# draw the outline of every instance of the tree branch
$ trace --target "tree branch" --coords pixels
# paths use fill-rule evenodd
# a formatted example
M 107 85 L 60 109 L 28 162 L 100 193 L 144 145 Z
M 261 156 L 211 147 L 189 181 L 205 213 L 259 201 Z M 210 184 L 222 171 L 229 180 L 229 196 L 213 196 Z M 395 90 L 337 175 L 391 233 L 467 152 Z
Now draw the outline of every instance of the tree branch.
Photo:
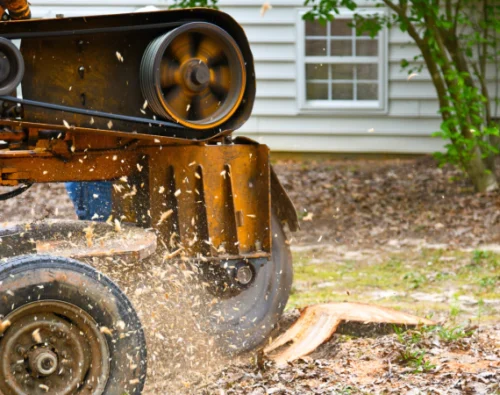
M 399 6 L 398 6 L 391 1 L 389 0 L 383 0 L 384 4 L 387 6 L 399 15 L 402 11 L 402 8 Z
M 453 27 L 452 31 L 453 35 L 455 35 L 457 34 L 458 22 L 458 18 L 461 6 L 462 0 L 456 0 L 455 11 L 453 19 Z
M 395 5 L 392 1 L 388 0 L 383 0 L 384 4 L 385 4 L 391 9 L 404 21 L 408 28 L 408 32 L 420 48 L 422 44 L 422 40 L 415 27 L 413 23 L 409 19 L 407 13 L 407 1 L 400 1 L 400 6 Z
M 446 14 L 447 19 L 451 21 L 453 17 L 452 14 L 452 0 L 446 0 L 445 6 Z

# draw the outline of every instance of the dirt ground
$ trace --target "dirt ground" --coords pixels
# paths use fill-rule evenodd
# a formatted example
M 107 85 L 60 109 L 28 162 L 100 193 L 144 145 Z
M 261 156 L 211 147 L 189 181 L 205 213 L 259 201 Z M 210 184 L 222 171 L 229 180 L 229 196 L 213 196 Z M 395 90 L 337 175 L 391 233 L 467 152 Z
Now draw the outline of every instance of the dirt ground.
M 424 239 L 428 243 L 446 243 L 458 246 L 471 246 L 500 242 L 500 194 L 474 194 L 472 186 L 458 171 L 450 167 L 437 168 L 433 159 L 428 156 L 419 159 L 326 161 L 289 162 L 279 161 L 275 166 L 279 176 L 290 195 L 302 219 L 302 230 L 294 236 L 295 242 L 302 244 L 320 243 L 355 247 L 362 246 L 369 247 L 399 242 L 406 239 Z
M 154 344 L 149 356 L 150 376 L 146 394 L 180 393 L 235 394 L 356 394 L 394 393 L 399 394 L 500 394 L 500 194 L 475 194 L 469 182 L 452 168 L 437 169 L 431 158 L 405 160 L 277 161 L 275 168 L 295 204 L 300 216 L 301 230 L 290 237 L 296 274 L 291 300 L 280 326 L 283 331 L 298 315 L 297 308 L 311 303 L 342 300 L 371 302 L 434 318 L 443 323 L 442 327 L 364 337 L 346 331 L 337 335 L 311 355 L 280 368 L 259 354 L 244 355 L 237 358 L 225 358 L 213 348 L 194 318 L 188 313 L 177 320 L 177 328 L 182 328 L 184 335 L 166 338 L 168 330 L 159 316 L 174 306 L 182 311 L 186 305 L 201 304 L 195 296 L 190 299 L 172 297 L 177 292 L 185 292 L 183 285 L 166 283 L 172 273 L 144 267 L 142 272 L 152 271 L 157 282 L 144 274 L 131 286 L 127 286 L 127 270 L 120 275 L 116 266 L 106 269 L 125 289 L 136 305 L 149 331 L 148 340 Z M 36 185 L 23 195 L 0 204 L 0 221 L 30 221 L 48 218 L 75 218 L 72 206 L 62 185 Z M 158 307 L 158 295 L 170 295 L 169 300 Z

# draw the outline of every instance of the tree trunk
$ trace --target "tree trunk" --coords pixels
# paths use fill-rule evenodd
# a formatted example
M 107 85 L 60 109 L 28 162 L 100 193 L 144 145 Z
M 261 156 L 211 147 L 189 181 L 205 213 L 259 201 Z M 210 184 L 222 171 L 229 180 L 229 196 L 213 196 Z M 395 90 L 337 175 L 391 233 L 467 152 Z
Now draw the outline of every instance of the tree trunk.
M 477 192 L 489 192 L 499 190 L 499 186 L 496 175 L 493 169 L 489 169 L 487 165 L 485 160 L 481 158 L 481 154 L 479 148 L 476 148 L 469 162 L 466 166 L 466 170 L 468 174 L 474 185 Z

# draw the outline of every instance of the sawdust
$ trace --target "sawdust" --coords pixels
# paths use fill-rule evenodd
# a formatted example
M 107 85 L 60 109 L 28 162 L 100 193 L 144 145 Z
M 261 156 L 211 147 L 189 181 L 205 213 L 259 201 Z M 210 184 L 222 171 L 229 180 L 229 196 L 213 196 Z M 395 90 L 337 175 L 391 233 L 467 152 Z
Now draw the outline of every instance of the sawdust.
M 145 331 L 148 349 L 148 376 L 145 393 L 181 393 L 191 386 L 205 381 L 210 373 L 228 363 L 224 353 L 219 349 L 217 337 L 210 333 L 210 329 L 214 322 L 212 314 L 215 308 L 214 296 L 209 293 L 199 279 L 197 267 L 184 262 L 163 260 L 159 253 L 142 262 L 130 262 L 120 259 L 93 259 L 88 263 L 113 279 L 130 299 L 137 311 Z

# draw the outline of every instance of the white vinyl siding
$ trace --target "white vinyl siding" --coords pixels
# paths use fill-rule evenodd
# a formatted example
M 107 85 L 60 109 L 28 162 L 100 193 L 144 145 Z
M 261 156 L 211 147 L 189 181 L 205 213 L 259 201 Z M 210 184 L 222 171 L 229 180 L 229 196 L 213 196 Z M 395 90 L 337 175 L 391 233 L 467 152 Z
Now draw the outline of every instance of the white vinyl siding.
M 401 58 L 410 60 L 419 52 L 409 37 L 395 28 L 386 32 L 386 60 L 383 69 L 386 73 L 384 110 L 302 110 L 299 104 L 299 57 L 297 51 L 299 13 L 303 8 L 303 0 L 271 0 L 272 8 L 261 18 L 260 11 L 264 0 L 220 0 L 221 9 L 234 17 L 245 29 L 254 55 L 257 83 L 257 96 L 252 117 L 237 133 L 269 145 L 273 150 L 321 152 L 382 152 L 421 153 L 432 152 L 442 147 L 443 141 L 429 136 L 439 128 L 440 120 L 435 90 L 426 70 L 408 81 L 406 71 L 402 71 L 400 66 Z M 155 0 L 31 0 L 34 15 L 39 17 L 60 14 L 68 16 L 128 12 L 150 5 L 165 9 L 171 2 Z M 360 6 L 366 6 L 373 3 L 359 0 Z M 367 11 L 380 12 L 381 8 L 374 8 Z

